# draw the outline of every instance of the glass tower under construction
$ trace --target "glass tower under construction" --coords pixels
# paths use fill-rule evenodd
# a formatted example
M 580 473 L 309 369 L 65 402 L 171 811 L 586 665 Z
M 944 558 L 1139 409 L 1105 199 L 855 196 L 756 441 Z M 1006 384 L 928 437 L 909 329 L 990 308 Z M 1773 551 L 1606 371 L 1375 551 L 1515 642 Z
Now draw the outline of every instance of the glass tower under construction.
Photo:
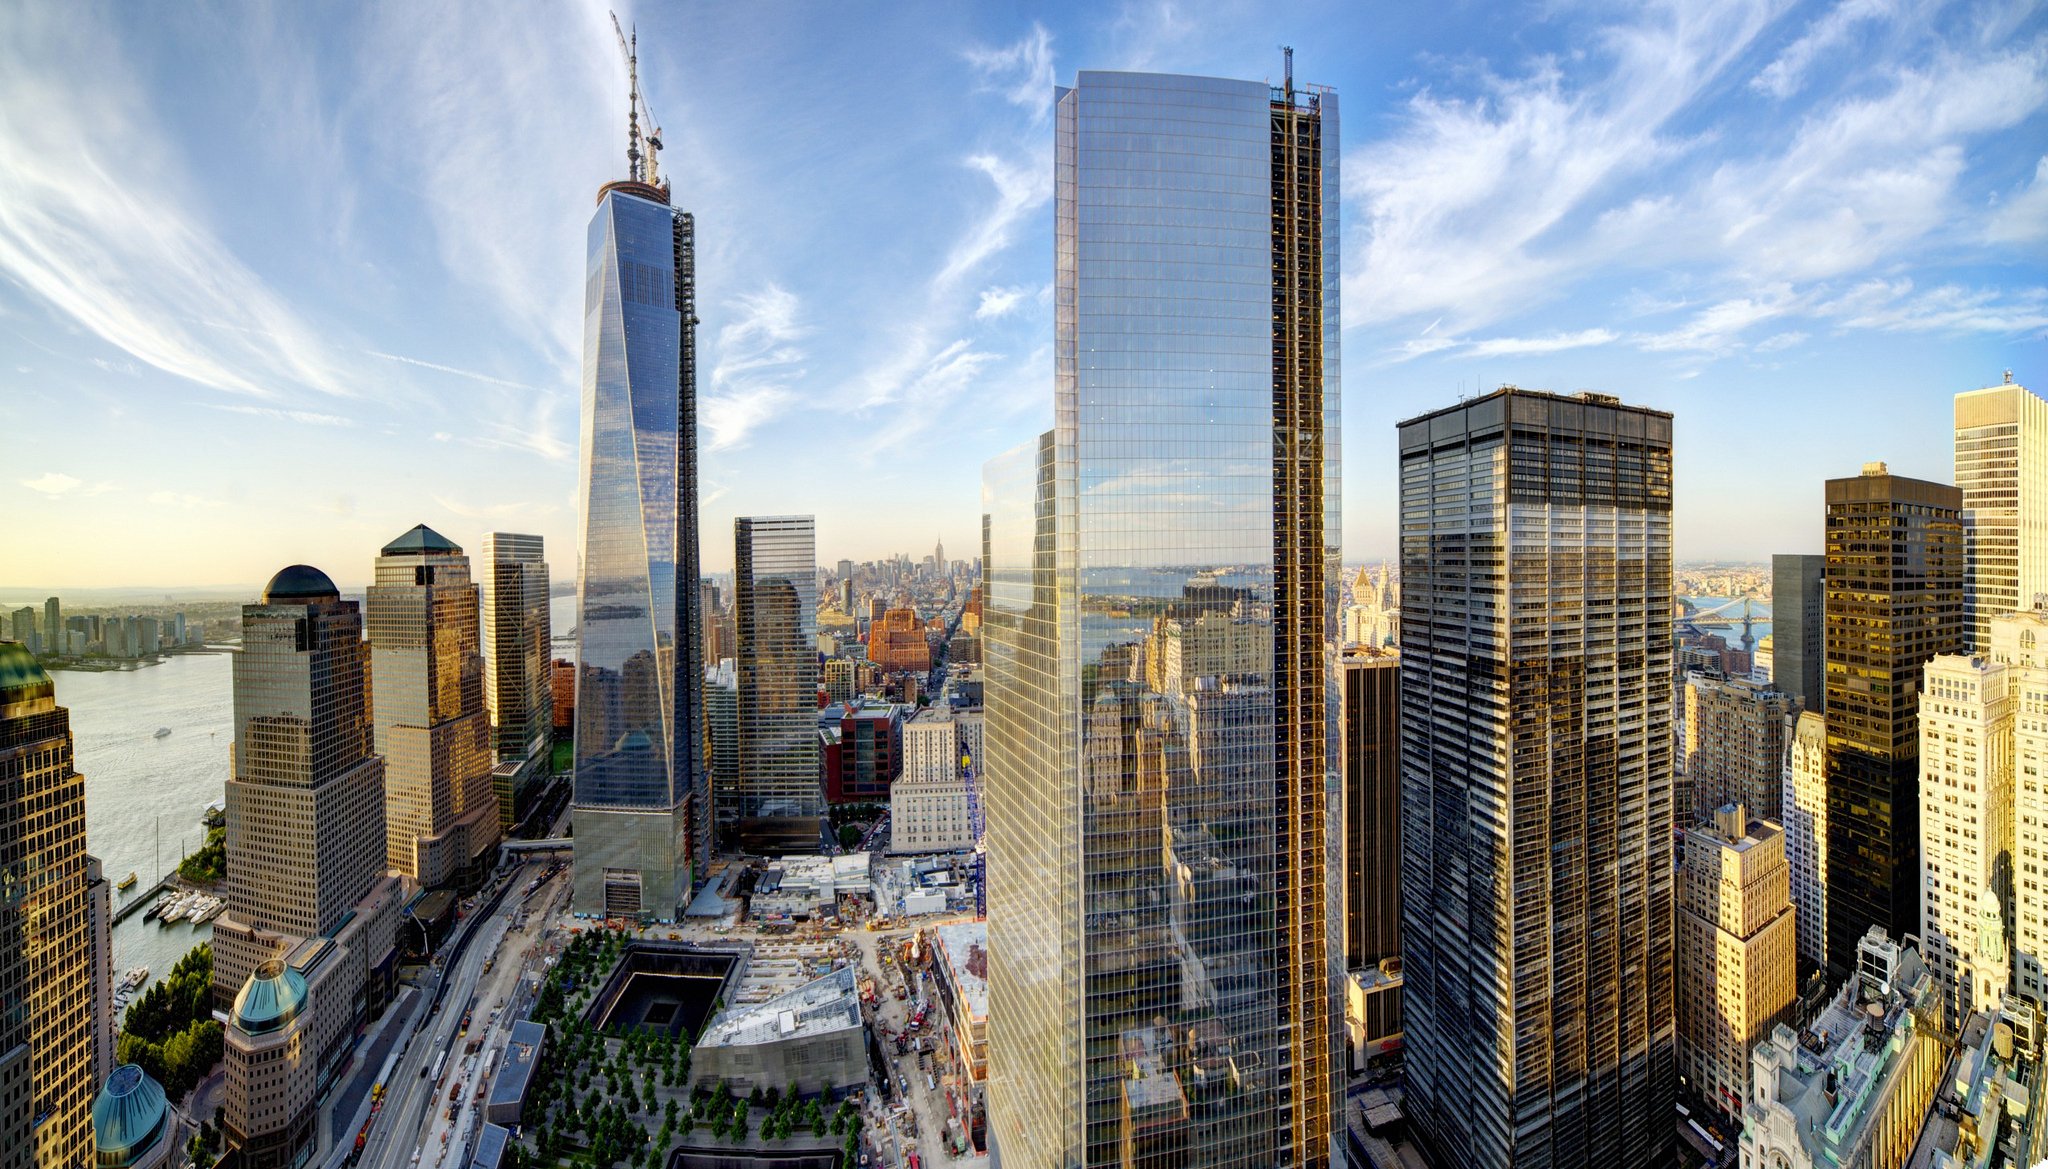
M 1337 101 L 1328 91 L 1194 77 L 1086 72 L 1057 98 L 1054 430 L 989 464 L 985 482 L 987 683 L 985 761 L 990 952 L 989 1111 L 994 1154 L 1004 1167 L 1327 1165 L 1338 1159 L 1332 1122 L 1341 1018 L 1341 844 L 1335 626 L 1338 547 Z
M 670 206 L 667 188 L 637 179 L 606 184 L 589 229 L 582 399 L 580 530 L 574 768 L 575 910 L 579 913 L 672 920 L 689 895 L 704 777 L 696 506 L 694 225 L 691 216 Z

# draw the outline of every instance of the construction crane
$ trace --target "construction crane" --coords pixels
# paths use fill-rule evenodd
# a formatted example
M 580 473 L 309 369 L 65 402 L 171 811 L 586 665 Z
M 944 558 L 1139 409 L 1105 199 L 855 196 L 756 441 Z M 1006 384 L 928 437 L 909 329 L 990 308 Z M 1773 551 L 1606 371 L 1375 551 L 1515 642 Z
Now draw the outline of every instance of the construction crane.
M 984 825 L 972 755 L 963 751 L 961 762 L 973 850 L 969 879 L 975 896 L 976 920 L 986 920 L 986 900 L 985 879 L 986 851 Z
M 659 175 L 658 153 L 663 147 L 661 127 L 640 92 L 637 79 L 637 25 L 629 34 L 612 11 L 611 19 L 620 50 L 629 71 L 629 175 L 633 181 L 646 183 L 667 192 L 669 188 Z M 643 116 L 649 128 L 643 136 L 640 124 Z M 646 144 L 643 165 L 642 141 Z

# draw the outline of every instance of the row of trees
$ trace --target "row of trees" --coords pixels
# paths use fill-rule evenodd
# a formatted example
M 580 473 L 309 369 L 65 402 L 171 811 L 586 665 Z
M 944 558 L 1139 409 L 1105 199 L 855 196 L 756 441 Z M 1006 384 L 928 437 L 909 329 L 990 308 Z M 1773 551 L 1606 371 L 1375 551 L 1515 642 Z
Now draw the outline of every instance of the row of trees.
M 117 1061 L 140 1065 L 175 1100 L 186 1094 L 224 1057 L 225 1037 L 224 1027 L 211 1017 L 212 954 L 210 944 L 202 943 L 178 961 L 169 974 L 155 984 L 130 1009 L 117 1042 Z

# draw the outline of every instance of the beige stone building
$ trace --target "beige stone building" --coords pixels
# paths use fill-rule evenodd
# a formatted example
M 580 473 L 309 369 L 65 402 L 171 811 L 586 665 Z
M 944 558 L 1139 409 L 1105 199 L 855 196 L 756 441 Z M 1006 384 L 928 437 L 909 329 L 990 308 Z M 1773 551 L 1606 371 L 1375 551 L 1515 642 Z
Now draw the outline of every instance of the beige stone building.
M 1796 698 L 1746 678 L 1722 678 L 1692 673 L 1685 682 L 1683 764 L 1687 787 L 1692 791 L 1690 819 L 1703 821 L 1727 803 L 1740 803 L 1757 817 L 1778 821 L 1781 815 L 1782 772 L 1790 723 L 1800 710 Z
M 1941 654 L 1924 667 L 1919 719 L 1921 772 L 1919 786 L 1922 952 L 1943 998 L 1946 1027 L 1954 1034 L 1973 1011 L 1997 1009 L 2010 982 L 2011 956 L 2006 927 L 2013 831 L 2013 722 L 2006 666 L 1977 657 Z
M 2048 859 L 2048 610 L 2038 600 L 2034 607 L 1990 619 L 1991 659 L 2007 667 L 2012 725 L 2013 810 L 2012 825 L 2012 859 L 2013 993 L 2029 1002 L 2038 1014 L 2048 1001 Z
M 1797 996 L 1796 941 L 1782 830 L 1773 820 L 1750 820 L 1740 804 L 1719 809 L 1712 822 L 1698 825 L 1688 833 L 1680 882 L 1677 933 L 1677 1023 L 1680 1072 L 1702 1098 L 1731 1116 L 1739 1115 L 1748 1093 L 1752 1050 L 1786 1014 Z
M 955 851 L 971 848 L 973 843 L 963 766 L 965 718 L 943 703 L 925 709 L 904 725 L 902 738 L 904 765 L 899 777 L 891 786 L 890 851 L 907 853 Z M 973 715 L 978 733 L 980 715 Z
M 1806 711 L 1797 716 L 1784 770 L 1782 814 L 1800 957 L 1817 967 L 1826 961 L 1827 929 L 1827 861 L 1826 718 L 1817 711 Z
M 365 603 L 371 665 L 375 748 L 385 761 L 387 867 L 423 889 L 454 883 L 498 842 L 499 826 L 481 648 L 480 596 L 463 549 L 421 524 L 383 547 Z
M 94 939 L 90 874 L 98 865 L 85 851 L 84 778 L 75 770 L 68 710 L 56 703 L 54 681 L 23 644 L 0 642 L 0 839 L 7 895 L 0 899 L 0 1057 L 0 1165 L 7 1169 L 70 1169 L 92 1163 L 95 1143 L 90 1113 L 100 1079 L 113 1069 L 98 1065 L 100 1031 L 93 1012 L 103 972 Z

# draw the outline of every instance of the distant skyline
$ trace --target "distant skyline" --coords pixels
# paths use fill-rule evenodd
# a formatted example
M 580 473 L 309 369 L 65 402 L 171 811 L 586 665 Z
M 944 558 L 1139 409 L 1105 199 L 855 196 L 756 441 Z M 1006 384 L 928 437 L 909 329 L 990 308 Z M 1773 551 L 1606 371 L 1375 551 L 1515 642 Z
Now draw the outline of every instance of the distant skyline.
M 1088 68 L 1280 79 L 1280 43 L 1296 44 L 1296 80 L 1335 87 L 1343 110 L 1345 559 L 1375 563 L 1393 553 L 1395 423 L 1505 382 L 1565 392 L 1590 388 L 1675 413 L 1677 560 L 1748 560 L 1821 549 L 1822 483 L 1882 458 L 1900 475 L 1951 481 L 1952 395 L 2003 379 L 2048 392 L 2048 10 L 2030 4 L 1737 1 L 1358 9 L 1337 3 L 1192 7 L 1151 1 L 1101 5 L 619 9 L 639 25 L 643 90 L 665 129 L 664 169 L 699 230 L 704 568 L 729 571 L 735 514 L 816 513 L 819 561 L 977 549 L 980 464 L 1049 423 L 1052 88 Z M 0 582 L 47 588 L 249 586 L 296 560 L 363 582 L 381 543 L 423 521 L 475 554 L 489 529 L 542 533 L 556 580 L 573 580 L 583 238 L 599 184 L 623 175 L 625 80 L 603 4 L 192 9 L 15 4 L 0 16 L 0 434 Z

